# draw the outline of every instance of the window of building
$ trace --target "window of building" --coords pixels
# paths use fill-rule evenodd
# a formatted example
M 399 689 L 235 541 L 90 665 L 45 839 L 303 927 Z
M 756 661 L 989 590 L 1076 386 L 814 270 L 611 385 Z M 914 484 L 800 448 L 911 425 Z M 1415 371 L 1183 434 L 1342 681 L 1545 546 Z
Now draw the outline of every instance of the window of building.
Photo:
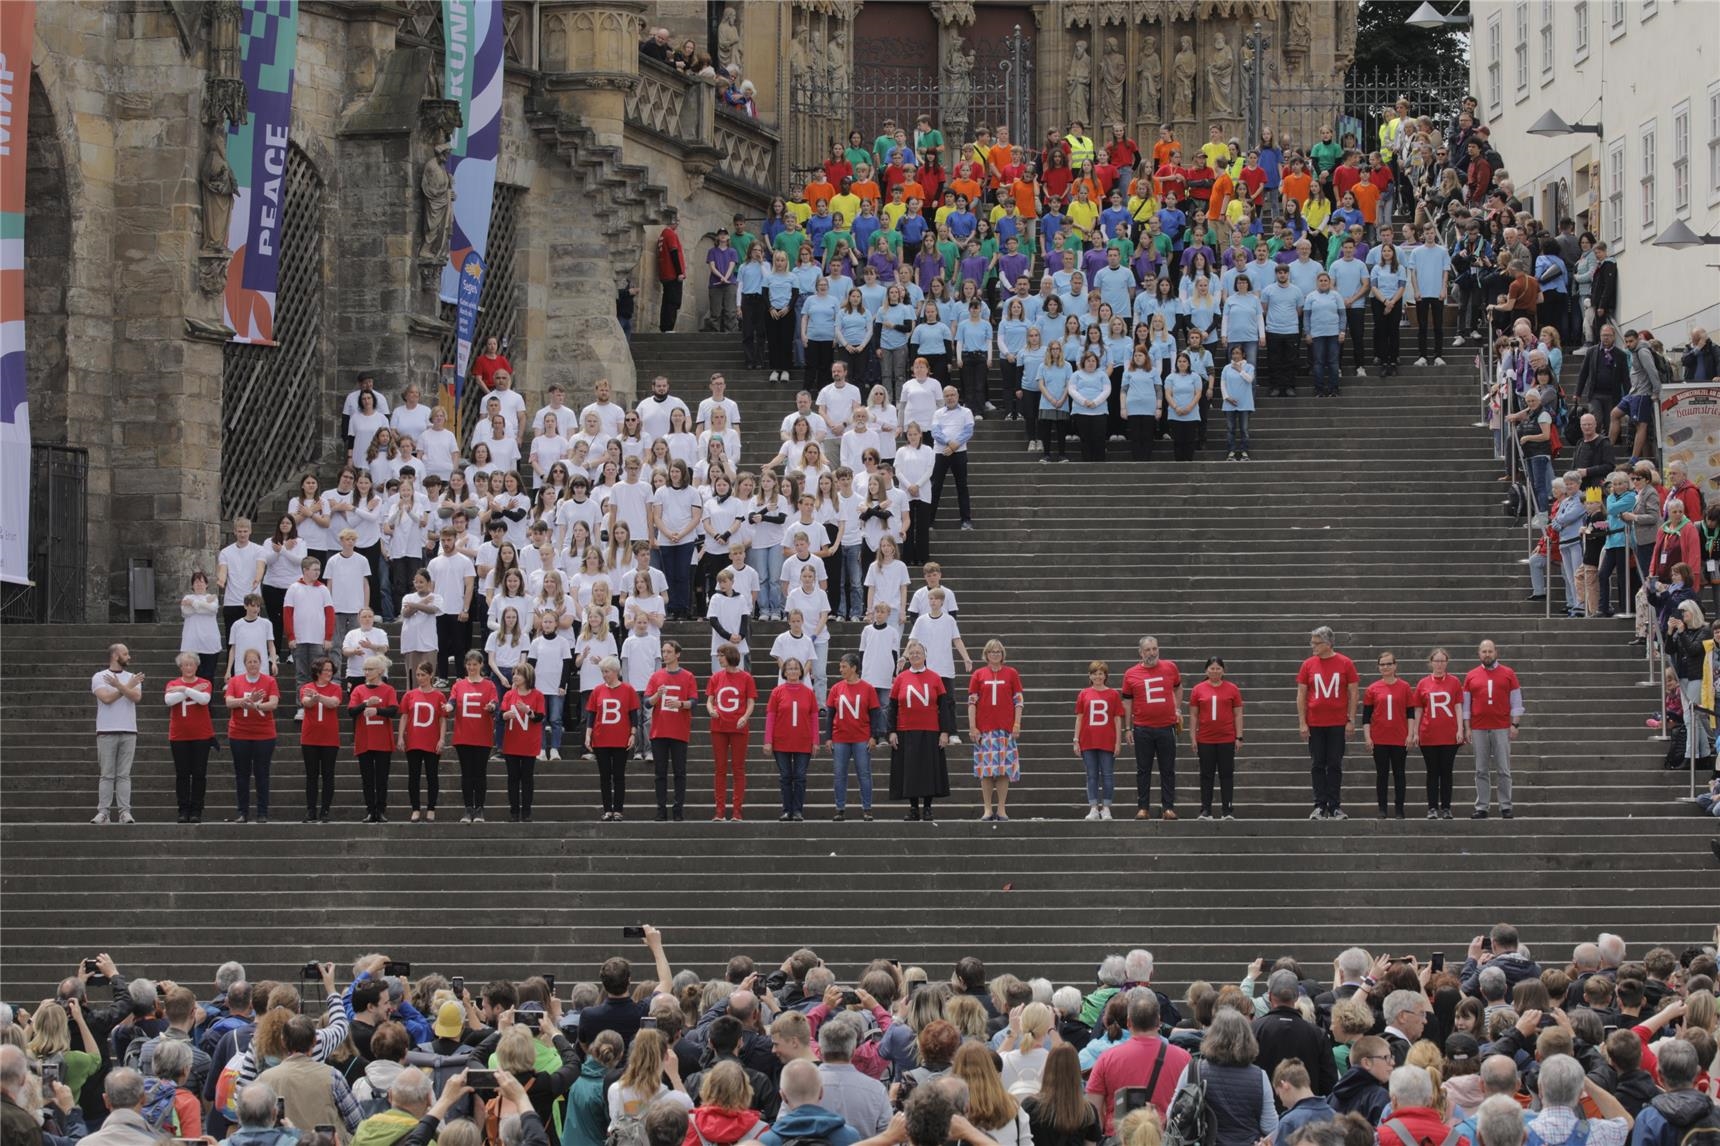
M 1708 200 L 1711 206 L 1720 200 L 1720 82 L 1715 82 L 1708 90 Z
M 1658 0 L 1641 0 L 1639 7 L 1639 21 L 1646 22 L 1657 14 L 1658 8 Z
M 1575 24 L 1574 35 L 1574 61 L 1580 64 L 1588 59 L 1590 44 L 1590 5 L 1588 0 L 1581 0 L 1571 7 Z
M 1503 93 L 1502 58 L 1503 35 L 1501 13 L 1496 12 L 1489 18 L 1487 56 L 1488 118 L 1497 118 L 1502 111 Z
M 1672 121 L 1672 184 L 1674 215 L 1679 218 L 1688 218 L 1690 213 L 1690 101 L 1685 101 L 1674 107 Z
M 1640 173 L 1641 205 L 1641 227 L 1646 232 L 1654 230 L 1656 214 L 1656 125 L 1653 120 L 1642 125 L 1639 135 L 1639 144 L 1641 151 Z
M 1626 0 L 1607 0 L 1607 12 L 1608 34 L 1609 40 L 1618 38 L 1625 33 Z
M 1609 150 L 1606 175 L 1606 208 L 1605 229 L 1611 253 L 1617 254 L 1624 244 L 1624 197 L 1626 153 L 1623 141 L 1614 144 Z
M 1552 81 L 1554 74 L 1554 8 L 1552 0 L 1542 0 L 1540 15 L 1540 67 L 1541 81 L 1543 85 Z
M 1519 0 L 1515 7 L 1515 36 L 1513 48 L 1514 64 L 1514 78 L 1517 101 L 1527 98 L 1529 86 L 1529 9 L 1528 0 Z

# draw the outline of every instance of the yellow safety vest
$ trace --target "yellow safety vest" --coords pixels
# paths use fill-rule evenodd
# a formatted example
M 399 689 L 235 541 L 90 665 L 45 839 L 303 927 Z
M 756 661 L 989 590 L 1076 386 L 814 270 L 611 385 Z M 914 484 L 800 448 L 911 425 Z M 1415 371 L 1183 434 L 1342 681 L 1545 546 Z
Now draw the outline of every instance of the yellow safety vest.
M 1071 165 L 1080 162 L 1091 163 L 1095 156 L 1095 143 L 1088 137 L 1071 134 L 1066 136 L 1064 142 L 1068 145 Z

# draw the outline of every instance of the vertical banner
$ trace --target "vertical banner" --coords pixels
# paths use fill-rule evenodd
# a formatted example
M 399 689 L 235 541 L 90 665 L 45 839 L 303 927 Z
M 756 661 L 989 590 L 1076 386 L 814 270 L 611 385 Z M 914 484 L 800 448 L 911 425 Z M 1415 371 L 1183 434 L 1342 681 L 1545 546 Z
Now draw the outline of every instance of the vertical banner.
M 462 407 L 464 388 L 469 369 L 481 294 L 482 282 L 486 268 L 482 256 L 475 251 L 468 253 L 462 266 L 458 289 L 456 327 L 456 361 L 454 373 L 454 405 L 457 413 Z M 461 433 L 456 423 L 456 436 Z
M 34 7 L 32 0 L 0 2 L 0 581 L 27 584 L 31 457 L 25 354 L 24 245 L 28 109 L 32 51 Z
M 1684 385 L 1667 385 L 1663 387 L 1660 403 L 1660 430 L 1663 454 L 1662 467 L 1675 461 L 1684 462 L 1690 480 L 1701 489 L 1710 505 L 1720 493 L 1720 386 L 1699 383 Z
M 224 321 L 235 333 L 233 342 L 274 345 L 274 315 L 284 221 L 285 185 L 296 50 L 298 0 L 242 0 L 241 71 L 247 94 L 249 113 L 247 122 L 231 128 L 228 135 L 228 160 L 236 186 L 227 243 L 231 257 L 224 297 Z
M 444 302 L 458 302 L 462 272 L 469 252 L 485 256 L 499 150 L 504 72 L 502 8 L 498 0 L 443 0 L 445 51 L 444 95 L 459 104 L 462 125 L 455 133 L 447 162 L 454 193 L 448 263 L 441 275 L 439 297 Z

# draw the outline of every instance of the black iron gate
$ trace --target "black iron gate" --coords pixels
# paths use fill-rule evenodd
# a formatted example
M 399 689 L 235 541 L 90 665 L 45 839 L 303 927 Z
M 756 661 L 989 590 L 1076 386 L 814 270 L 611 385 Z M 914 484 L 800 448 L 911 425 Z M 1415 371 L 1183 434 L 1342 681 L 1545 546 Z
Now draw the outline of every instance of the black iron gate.
M 88 460 L 86 449 L 35 442 L 31 448 L 28 572 L 32 585 L 0 585 L 0 618 L 7 623 L 77 623 L 83 621 L 88 563 L 87 507 L 86 503 Z
M 1452 123 L 1469 88 L 1469 74 L 1463 69 L 1350 69 L 1340 87 L 1286 83 L 1270 69 L 1262 85 L 1263 121 L 1274 130 L 1279 146 L 1307 149 L 1320 140 L 1320 129 L 1332 126 L 1334 142 L 1343 143 L 1345 135 L 1352 135 L 1363 151 L 1379 148 L 1378 129 L 1391 117 L 1386 113 L 1400 97 L 1408 100 L 1412 117 L 1428 116 L 1436 132 L 1443 134 Z

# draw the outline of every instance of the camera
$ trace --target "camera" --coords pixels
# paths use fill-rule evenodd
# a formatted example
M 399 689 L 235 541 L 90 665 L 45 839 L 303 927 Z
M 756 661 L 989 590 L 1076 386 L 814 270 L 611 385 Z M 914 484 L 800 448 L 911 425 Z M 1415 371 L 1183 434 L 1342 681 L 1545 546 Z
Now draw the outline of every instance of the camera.
M 861 1000 L 858 994 L 855 990 L 845 990 L 842 994 L 842 1002 L 844 1006 L 857 1006 L 861 1005 Z
M 82 961 L 82 969 L 88 976 L 87 985 L 92 986 L 106 985 L 111 982 L 110 977 L 100 973 L 98 960 L 91 958 L 87 958 Z
M 316 980 L 321 978 L 321 969 L 319 964 L 314 961 L 309 961 L 302 966 L 299 971 L 299 978 L 302 980 Z

